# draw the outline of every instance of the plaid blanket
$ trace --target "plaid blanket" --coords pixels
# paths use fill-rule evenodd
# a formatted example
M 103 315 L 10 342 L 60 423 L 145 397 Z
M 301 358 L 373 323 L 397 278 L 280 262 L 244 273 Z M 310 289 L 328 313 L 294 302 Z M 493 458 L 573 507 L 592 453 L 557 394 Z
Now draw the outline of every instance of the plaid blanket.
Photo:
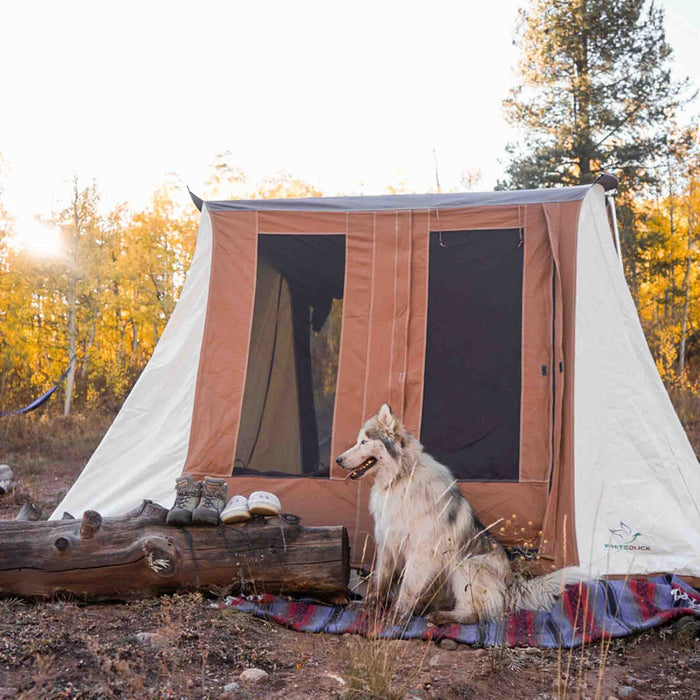
M 552 612 L 519 611 L 499 621 L 472 625 L 447 625 L 436 628 L 427 626 L 423 617 L 413 617 L 407 624 L 393 625 L 385 620 L 378 628 L 375 617 L 369 617 L 362 611 L 340 606 L 328 606 L 305 600 L 293 600 L 267 595 L 227 598 L 220 606 L 264 618 L 298 631 L 337 634 L 349 633 L 384 638 L 439 640 L 445 638 L 476 646 L 538 646 L 548 648 L 575 647 L 604 638 L 621 637 L 657 626 L 685 615 L 700 617 L 700 593 L 677 576 L 663 576 L 647 579 L 632 579 L 625 581 L 600 580 L 568 586 Z

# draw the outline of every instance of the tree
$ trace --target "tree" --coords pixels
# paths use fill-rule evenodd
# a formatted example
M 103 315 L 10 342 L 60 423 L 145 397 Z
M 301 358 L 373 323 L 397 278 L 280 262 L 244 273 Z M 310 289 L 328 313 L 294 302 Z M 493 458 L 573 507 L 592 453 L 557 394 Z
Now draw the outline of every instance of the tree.
M 664 381 L 669 388 L 688 383 L 687 368 L 690 354 L 697 351 L 699 336 L 698 318 L 700 295 L 700 254 L 700 144 L 698 128 L 688 130 L 674 131 L 669 135 L 665 157 L 665 171 L 656 193 L 656 197 L 640 200 L 636 205 L 639 248 L 636 279 L 639 311 L 649 343 Z
M 64 416 L 70 416 L 77 365 L 78 335 L 78 318 L 79 306 L 89 314 L 89 328 L 91 327 L 91 343 L 94 343 L 97 319 L 99 308 L 95 298 L 98 293 L 99 284 L 94 284 L 92 277 L 99 264 L 101 241 L 101 222 L 97 209 L 99 198 L 96 184 L 80 189 L 77 176 L 73 178 L 71 202 L 67 208 L 58 214 L 57 222 L 62 228 L 64 240 L 66 269 L 65 268 L 67 329 L 66 335 L 69 370 L 66 380 L 64 398 Z M 82 292 L 83 299 L 79 299 L 79 292 Z
M 521 10 L 516 43 L 522 52 L 518 70 L 522 83 L 513 89 L 504 104 L 508 121 L 525 131 L 522 148 L 508 147 L 512 159 L 507 169 L 508 179 L 502 186 L 521 187 L 586 184 L 592 182 L 603 171 L 617 173 L 626 188 L 634 191 L 641 184 L 653 180 L 653 173 L 647 168 L 663 144 L 665 126 L 680 105 L 690 99 L 687 81 L 677 82 L 671 78 L 670 66 L 672 51 L 665 38 L 663 10 L 644 0 L 532 0 L 528 10 Z

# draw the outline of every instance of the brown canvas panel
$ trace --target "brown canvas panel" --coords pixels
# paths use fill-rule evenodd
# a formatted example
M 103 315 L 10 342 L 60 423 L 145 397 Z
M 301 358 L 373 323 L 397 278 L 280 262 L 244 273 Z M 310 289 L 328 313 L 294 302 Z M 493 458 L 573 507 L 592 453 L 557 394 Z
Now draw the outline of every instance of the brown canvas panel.
M 520 481 L 548 481 L 552 461 L 552 376 L 554 370 L 552 352 L 552 286 L 553 264 L 544 212 L 541 205 L 530 205 L 525 208 L 523 217 L 525 227 L 523 277 L 521 423 Z
M 530 482 L 524 483 L 502 482 L 460 482 L 459 486 L 460 490 L 470 503 L 483 525 L 490 528 L 494 535 L 504 544 L 515 544 L 527 540 L 534 541 L 542 527 L 546 505 L 548 485 L 544 483 Z
M 392 343 L 396 317 L 396 293 L 398 278 L 397 233 L 397 220 L 395 212 L 375 212 L 375 234 L 374 238 L 375 260 L 373 268 L 372 297 L 370 317 L 370 333 L 371 341 L 368 345 L 368 371 L 366 375 L 365 398 L 362 415 L 365 420 L 376 413 L 382 404 L 389 401 L 391 383 Z M 400 416 L 401 411 L 399 407 L 396 411 Z
M 252 320 L 257 261 L 257 213 L 253 211 L 211 212 L 213 242 L 209 292 L 195 396 L 188 454 L 183 471 L 225 476 L 231 475 L 239 424 L 247 364 L 249 340 Z
M 507 228 L 516 228 L 522 223 L 523 207 L 517 206 L 472 207 L 441 210 L 430 209 L 430 231 L 467 230 L 472 229 L 477 230 Z
M 394 237 L 395 241 L 396 273 L 394 284 L 395 309 L 392 333 L 389 396 L 389 403 L 398 415 L 404 420 L 406 401 L 406 379 L 408 355 L 408 339 L 411 291 L 411 212 L 396 212 Z
M 304 212 L 298 211 L 294 212 L 260 211 L 259 216 L 259 233 L 327 234 L 344 234 L 346 229 L 346 219 L 348 215 L 344 212 Z
M 558 290 L 556 300 L 558 322 L 555 327 L 557 365 L 561 362 L 564 371 L 556 373 L 555 418 L 555 464 L 549 501 L 545 518 L 544 537 L 548 542 L 543 551 L 546 555 L 552 557 L 557 568 L 578 564 L 579 559 L 575 531 L 574 482 L 574 360 L 575 326 L 576 262 L 578 221 L 581 202 L 544 204 L 544 209 L 554 257 L 559 273 L 556 278 Z
M 373 216 L 370 211 L 347 214 L 346 265 L 340 352 L 337 379 L 331 454 L 331 478 L 345 479 L 345 473 L 334 463 L 334 458 L 354 444 L 359 429 L 363 421 L 363 406 L 369 332 L 369 321 L 374 253 L 373 238 Z
M 404 425 L 415 435 L 419 436 L 422 412 L 426 342 L 428 296 L 430 214 L 426 212 L 412 212 L 410 226 L 410 312 L 408 322 L 407 351 L 407 362 L 404 409 Z
M 543 214 L 515 207 L 476 208 L 441 212 L 439 224 L 435 211 L 362 213 L 260 212 L 267 218 L 264 231 L 276 233 L 347 233 L 346 280 L 332 452 L 334 456 L 353 444 L 363 419 L 387 399 L 403 403 L 405 424 L 415 433 L 419 434 L 427 319 L 428 257 L 430 229 L 513 228 L 525 223 L 532 241 L 524 253 L 534 261 L 541 239 Z M 248 338 L 236 337 L 231 329 L 251 326 L 257 246 L 256 212 L 238 211 L 213 213 L 214 249 L 210 296 L 196 396 L 190 453 L 185 469 L 189 472 L 230 475 L 247 362 Z M 309 524 L 327 524 L 340 518 L 350 531 L 355 550 L 372 527 L 367 501 L 371 482 L 357 484 L 341 481 L 347 475 L 332 463 L 331 479 L 280 479 L 237 477 L 234 488 L 266 489 L 290 495 L 290 512 L 308 513 Z M 460 483 L 485 525 L 516 514 L 526 528 L 542 526 L 548 485 L 533 457 L 532 465 L 523 462 L 523 478 L 534 479 L 528 483 Z M 535 316 L 544 317 L 548 314 L 530 310 L 547 304 L 544 281 L 551 263 L 526 262 L 528 270 L 524 283 L 524 364 L 540 366 L 539 354 L 548 350 Z M 562 231 L 573 222 L 574 239 L 579 203 L 575 203 L 575 216 L 568 204 L 562 218 Z M 525 402 L 537 403 L 541 384 L 523 388 Z M 567 487 L 566 474 L 558 477 L 557 495 Z M 407 371 L 403 390 L 400 381 L 404 363 Z M 568 508 L 573 513 L 573 482 Z M 573 529 L 573 516 L 566 529 Z

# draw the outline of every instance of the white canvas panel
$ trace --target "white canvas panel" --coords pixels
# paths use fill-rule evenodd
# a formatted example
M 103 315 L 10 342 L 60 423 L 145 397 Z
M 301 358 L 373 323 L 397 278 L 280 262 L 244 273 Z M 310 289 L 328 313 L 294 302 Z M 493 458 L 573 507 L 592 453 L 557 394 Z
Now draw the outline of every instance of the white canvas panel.
M 602 189 L 594 186 L 582 204 L 578 231 L 575 358 L 575 502 L 576 532 L 581 565 L 595 574 L 639 574 L 663 572 L 700 576 L 700 467 L 661 380 L 649 350 L 613 244 Z
M 167 507 L 173 504 L 175 478 L 181 474 L 188 450 L 196 383 L 208 297 L 212 247 L 211 219 L 205 207 L 201 218 L 195 254 L 178 302 L 149 361 L 105 436 L 78 479 L 52 515 L 51 519 L 60 518 L 65 510 L 79 518 L 87 508 L 108 516 L 122 514 L 135 507 L 145 498 Z

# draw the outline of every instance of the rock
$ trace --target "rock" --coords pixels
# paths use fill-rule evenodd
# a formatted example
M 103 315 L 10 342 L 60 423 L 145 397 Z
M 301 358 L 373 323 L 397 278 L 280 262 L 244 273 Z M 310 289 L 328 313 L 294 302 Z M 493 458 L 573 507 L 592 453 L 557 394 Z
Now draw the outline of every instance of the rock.
M 630 698 L 634 698 L 638 697 L 637 692 L 632 686 L 628 685 L 624 685 L 619 688 L 617 692 L 617 697 L 624 699 Z
M 528 655 L 539 655 L 543 652 L 537 647 L 527 647 L 524 649 L 524 653 Z
M 42 515 L 42 510 L 37 505 L 29 503 L 24 503 L 21 508 L 15 519 L 22 521 L 39 521 Z
M 452 651 L 456 650 L 459 644 L 454 640 L 446 638 L 441 640 L 439 644 L 440 648 L 445 650 Z
M 473 649 L 472 654 L 475 657 L 483 657 L 487 655 L 487 650 L 483 648 L 477 648 Z
M 239 677 L 242 682 L 257 684 L 265 682 L 268 679 L 269 675 L 266 671 L 258 668 L 250 668 L 242 672 Z
M 235 682 L 230 682 L 224 686 L 223 691 L 227 693 L 232 693 L 236 692 L 239 688 L 239 683 Z
M 14 475 L 12 469 L 6 464 L 0 464 L 0 481 L 11 481 L 14 479 Z
M 628 686 L 632 686 L 639 685 L 642 681 L 636 677 L 630 676 L 625 679 L 625 684 Z
M 430 659 L 428 663 L 429 667 L 434 667 L 439 665 L 440 661 L 439 655 L 435 654 Z
M 8 479 L 2 479 L 0 482 L 0 495 L 8 494 L 15 490 L 16 484 L 14 480 Z
M 159 633 L 147 632 L 138 632 L 135 636 L 138 641 L 142 644 L 159 648 L 164 648 L 169 646 L 169 642 L 166 637 Z

